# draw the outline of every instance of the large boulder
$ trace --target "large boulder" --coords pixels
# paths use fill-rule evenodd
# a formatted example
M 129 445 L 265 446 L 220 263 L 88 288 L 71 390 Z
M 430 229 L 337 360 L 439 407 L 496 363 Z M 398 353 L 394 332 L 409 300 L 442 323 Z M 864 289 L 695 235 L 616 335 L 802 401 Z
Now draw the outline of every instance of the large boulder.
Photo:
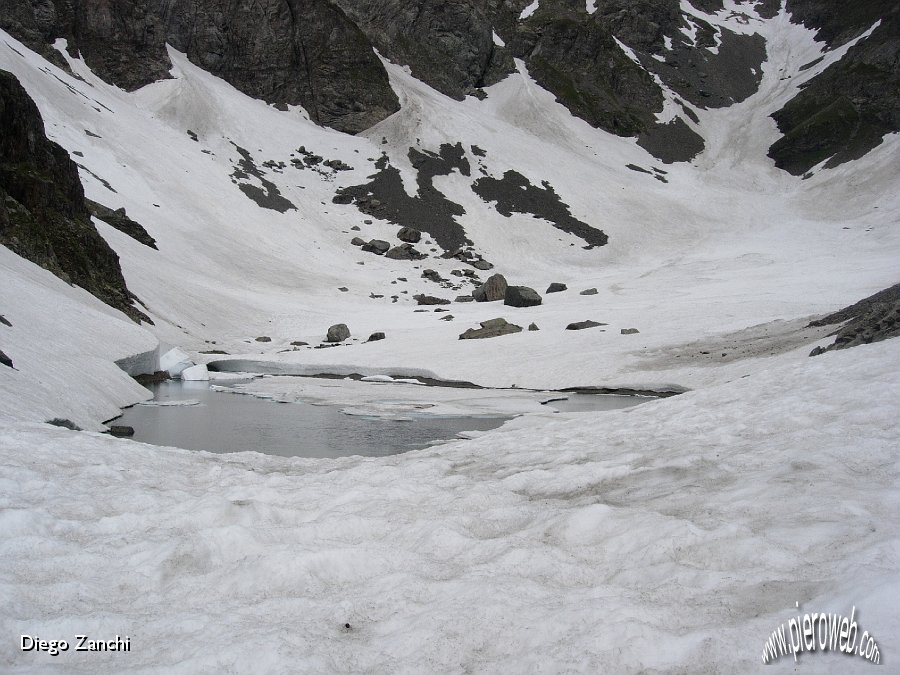
M 565 291 L 567 290 L 567 285 L 563 283 L 553 282 L 548 287 L 546 290 L 547 294 Z
M 349 338 L 351 334 L 348 325 L 341 323 L 330 326 L 326 336 L 326 342 L 333 343 L 341 342 Z
M 501 274 L 495 274 L 488 278 L 486 282 L 474 290 L 472 294 L 474 298 L 477 302 L 488 302 L 504 300 L 508 286 L 507 279 Z
M 386 258 L 398 260 L 419 260 L 427 257 L 427 255 L 422 253 L 417 250 L 409 243 L 405 243 L 390 249 L 384 254 Z
M 481 322 L 480 323 L 481 328 L 467 330 L 459 336 L 459 340 L 468 339 L 480 339 L 496 337 L 509 334 L 521 332 L 522 328 L 520 326 L 508 323 L 504 318 L 496 318 Z
M 411 243 L 418 243 L 421 239 L 421 232 L 415 228 L 409 227 L 402 227 L 398 232 L 397 236 L 401 241 Z
M 388 242 L 381 240 L 373 239 L 362 246 L 362 250 L 380 255 L 384 254 L 391 248 Z
M 521 286 L 509 286 L 506 290 L 504 304 L 513 307 L 527 307 L 540 305 L 543 302 L 541 296 L 532 288 Z

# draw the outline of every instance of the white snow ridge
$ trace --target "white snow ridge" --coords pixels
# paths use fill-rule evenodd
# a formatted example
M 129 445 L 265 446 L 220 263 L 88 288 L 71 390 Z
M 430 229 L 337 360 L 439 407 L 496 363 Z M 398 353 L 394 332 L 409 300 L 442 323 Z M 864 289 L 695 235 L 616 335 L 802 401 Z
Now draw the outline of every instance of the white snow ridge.
M 156 239 L 157 251 L 97 218 L 95 227 L 117 254 L 129 289 L 154 323 L 139 323 L 0 245 L 0 348 L 15 367 L 0 366 L 0 673 L 752 673 L 761 668 L 760 655 L 772 629 L 809 608 L 845 615 L 855 606 L 861 629 L 875 636 L 889 671 L 900 656 L 900 495 L 900 339 L 808 356 L 841 326 L 815 327 L 811 321 L 900 282 L 900 134 L 890 134 L 868 154 L 830 169 L 825 160 L 804 178 L 777 169 L 766 151 L 781 136 L 771 116 L 852 46 L 827 51 L 784 12 L 764 22 L 749 3 L 726 2 L 717 15 L 700 12 L 666 43 L 667 55 L 750 16 L 769 49 L 757 93 L 729 107 L 695 106 L 664 86 L 661 123 L 685 115 L 706 146 L 692 161 L 663 164 L 630 138 L 604 132 L 575 117 L 536 81 L 525 62 L 481 97 L 449 98 L 413 76 L 416 68 L 382 59 L 401 108 L 368 130 L 353 136 L 315 125 L 301 108 L 283 110 L 250 98 L 171 49 L 172 76 L 129 93 L 102 80 L 83 61 L 69 56 L 70 74 L 0 31 L 0 68 L 14 74 L 40 109 L 47 135 L 77 160 L 86 197 L 134 218 Z M 208 414 L 207 399 L 155 400 L 128 372 L 167 371 L 184 388 L 299 412 L 302 406 L 333 406 L 347 420 L 395 429 L 452 418 L 503 418 L 503 426 L 387 457 L 282 457 L 268 453 L 266 428 L 254 452 L 216 453 L 160 446 L 101 433 L 129 406 L 153 415 Z M 432 188 L 464 211 L 454 219 L 490 271 L 448 256 L 424 224 L 418 261 L 377 255 L 351 243 L 353 237 L 401 246 L 398 225 L 377 209 L 332 201 L 340 190 L 392 176 L 408 201 L 427 197 L 422 165 L 450 163 L 440 152 L 459 143 L 460 161 L 432 178 Z M 514 189 L 564 204 L 572 219 L 610 237 L 599 247 L 548 220 L 478 196 L 472 183 L 508 179 L 512 170 L 528 184 Z M 619 410 L 565 413 L 545 403 L 584 389 L 673 394 Z M 455 300 L 474 291 L 473 272 L 482 282 L 495 272 L 544 296 L 536 307 Z M 771 669 L 841 673 L 869 672 L 866 660 L 837 652 L 781 657 Z M 500 316 L 523 330 L 487 339 L 459 339 L 465 331 Z M 79 634 L 101 642 L 128 638 L 128 649 L 76 652 Z M 587 0 L 578 20 L 604 21 L 602 4 Z M 293 205 L 282 211 L 259 204 L 267 190 Z M 327 344 L 328 328 L 347 324 L 351 337 Z M 447 305 L 417 305 L 422 294 L 450 301 Z M 524 21 L 540 7 L 535 0 L 518 17 Z M 546 3 L 522 31 L 549 14 Z M 23 637 L 48 647 L 23 650 Z M 494 32 L 493 49 L 508 49 Z

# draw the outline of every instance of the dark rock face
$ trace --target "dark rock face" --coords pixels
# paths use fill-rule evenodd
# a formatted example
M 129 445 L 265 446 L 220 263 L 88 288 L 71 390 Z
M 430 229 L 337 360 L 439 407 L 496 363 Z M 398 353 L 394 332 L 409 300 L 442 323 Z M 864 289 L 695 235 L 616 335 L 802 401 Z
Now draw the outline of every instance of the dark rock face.
M 595 288 L 590 288 L 582 291 L 578 294 L 583 296 L 596 295 L 599 291 Z
M 246 94 L 276 104 L 302 104 L 314 121 L 351 133 L 359 132 L 395 112 L 400 105 L 389 85 L 387 75 L 365 36 L 341 10 L 326 0 L 236 0 L 225 5 L 213 0 L 134 0 L 112 3 L 94 0 L 73 2 L 57 1 L 18 3 L 8 16 L 5 2 L 0 26 L 45 53 L 55 38 L 66 37 L 71 55 L 81 54 L 90 67 L 106 80 L 130 91 L 167 76 L 170 66 L 165 43 L 187 54 L 192 62 L 221 77 Z
M 817 355 L 831 350 L 848 348 L 900 336 L 900 283 L 890 287 L 822 319 L 809 323 L 813 327 L 830 325 L 847 322 L 837 331 L 835 342 L 824 349 L 817 347 L 810 355 Z
M 296 210 L 296 206 L 281 194 L 277 186 L 266 178 L 264 172 L 256 166 L 249 151 L 232 142 L 240 157 L 237 161 L 233 172 L 231 176 L 232 180 L 246 196 L 255 202 L 258 206 L 284 213 L 290 210 Z M 248 180 L 252 177 L 260 182 L 261 187 Z
M 326 342 L 333 343 L 341 342 L 349 338 L 351 334 L 347 325 L 342 323 L 333 325 L 328 329 L 326 337 Z
M 408 156 L 417 173 L 417 195 L 411 196 L 407 193 L 398 169 L 390 164 L 386 155 L 376 162 L 377 173 L 371 176 L 368 183 L 339 189 L 332 201 L 336 203 L 353 203 L 362 212 L 402 226 L 401 231 L 408 228 L 427 232 L 446 252 L 471 244 L 456 217 L 466 214 L 464 208 L 449 199 L 432 184 L 435 176 L 447 175 L 456 170 L 465 176 L 470 176 L 470 167 L 461 143 L 455 145 L 443 144 L 437 153 L 409 148 Z
M 384 340 L 386 336 L 384 332 L 373 332 L 369 337 L 366 342 L 372 342 L 377 341 Z
M 553 293 L 562 292 L 567 290 L 567 285 L 563 283 L 553 282 L 548 287 L 545 292 L 547 294 Z
M 531 288 L 522 286 L 509 286 L 506 290 L 503 304 L 514 307 L 527 307 L 540 305 L 543 302 L 541 296 Z
M 358 237 L 353 237 L 351 240 L 351 244 L 354 246 L 363 246 L 367 243 L 362 238 Z
M 579 220 L 572 215 L 567 204 L 563 202 L 550 184 L 544 180 L 540 188 L 531 184 L 525 176 L 513 170 L 507 170 L 501 179 L 486 176 L 475 181 L 471 188 L 486 202 L 496 202 L 496 209 L 500 214 L 509 217 L 513 212 L 532 215 L 549 221 L 555 228 L 582 238 L 589 247 L 604 246 L 608 241 L 608 237 L 602 230 L 598 230 Z
M 772 116 L 784 136 L 770 147 L 769 154 L 778 167 L 799 176 L 827 158 L 825 167 L 830 168 L 862 156 L 881 143 L 885 134 L 900 131 L 900 15 L 900 7 L 895 4 L 893 11 L 885 14 L 881 24 L 870 36 L 850 49 L 844 57 L 809 82 L 795 98 Z M 825 18 L 826 33 L 835 37 L 852 33 L 859 28 L 841 30 Z M 860 3 L 868 8 L 871 3 Z
M 156 250 L 157 248 L 155 240 L 149 235 L 142 225 L 128 217 L 124 208 L 120 208 L 115 210 L 111 209 L 91 200 L 86 200 L 86 204 L 91 214 L 116 229 L 131 237 L 137 241 L 147 246 Z
M 638 145 L 646 150 L 664 163 L 683 162 L 690 161 L 706 147 L 703 138 L 687 125 L 681 117 L 677 117 L 665 124 L 655 124 L 647 128 L 638 138 Z
M 492 10 L 501 3 L 496 0 L 420 0 L 413 2 L 398 0 L 337 0 L 337 4 L 353 19 L 380 52 L 394 62 L 410 66 L 413 75 L 445 94 L 458 99 L 480 88 L 494 83 L 513 70 L 512 59 L 508 51 L 494 45 L 492 37 Z
M 65 281 L 80 286 L 111 306 L 122 311 L 135 321 L 150 320 L 132 305 L 132 297 L 126 286 L 116 254 L 99 234 L 91 221 L 76 166 L 60 146 L 48 140 L 37 108 L 15 77 L 4 71 L 0 71 L 0 169 L 0 242 L 14 252 L 48 270 Z
M 475 289 L 472 294 L 475 301 L 480 302 L 488 302 L 504 300 L 508 286 L 506 278 L 500 274 L 494 274 L 482 285 Z
M 849 3 L 838 0 L 787 0 L 786 8 L 793 22 L 802 24 L 808 28 L 817 30 L 816 40 L 823 41 L 831 47 L 839 46 L 860 35 L 870 28 L 874 23 L 897 9 L 895 0 L 861 0 L 857 2 Z
M 624 328 L 620 330 L 620 334 L 624 335 L 637 334 L 640 332 L 637 328 Z
M 582 4 L 558 2 L 542 2 L 535 13 L 517 26 L 514 35 L 510 35 L 507 43 L 515 56 L 526 60 L 529 72 L 539 84 L 551 92 L 574 114 L 594 126 L 622 136 L 635 135 L 651 123 L 654 113 L 662 111 L 663 99 L 661 91 L 647 72 L 630 60 L 615 42 L 610 26 L 604 24 L 606 3 L 593 15 L 587 15 Z
M 522 328 L 516 325 L 508 323 L 504 318 L 498 318 L 480 322 L 481 329 L 468 329 L 458 337 L 460 340 L 467 339 L 480 339 L 496 337 L 509 334 L 521 332 Z
M 0 349 L 0 364 L 10 368 L 14 368 L 13 361 Z

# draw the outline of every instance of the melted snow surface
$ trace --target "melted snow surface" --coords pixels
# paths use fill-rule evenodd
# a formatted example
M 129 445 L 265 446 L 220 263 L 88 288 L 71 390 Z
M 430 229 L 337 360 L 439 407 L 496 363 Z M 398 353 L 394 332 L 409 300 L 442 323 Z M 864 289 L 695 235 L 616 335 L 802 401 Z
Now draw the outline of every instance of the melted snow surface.
M 217 457 L 21 423 L 0 430 L 2 632 L 8 636 L 131 635 L 133 650 L 127 654 L 46 656 L 19 652 L 11 638 L 0 642 L 0 667 L 8 673 L 55 667 L 71 672 L 119 672 L 123 670 L 360 672 L 495 671 L 498 663 L 508 672 L 631 672 L 654 670 L 757 672 L 764 639 L 800 605 L 811 611 L 858 611 L 862 626 L 888 651 L 889 636 L 900 634 L 896 600 L 900 587 L 900 467 L 896 459 L 900 378 L 884 365 L 900 359 L 900 342 L 890 341 L 766 370 L 726 384 L 602 415 L 558 415 L 558 421 L 534 418 L 473 440 L 379 460 L 290 461 L 251 453 Z M 866 673 L 871 666 L 858 658 L 813 654 L 802 657 L 811 667 Z
M 0 32 L 0 67 L 16 74 L 38 105 L 49 136 L 79 158 L 87 197 L 126 211 L 159 242 L 155 252 L 100 222 L 97 227 L 120 257 L 125 278 L 157 325 L 139 327 L 86 294 L 0 248 L 1 347 L 18 369 L 0 372 L 0 670 L 110 672 L 126 670 L 378 672 L 757 671 L 763 641 L 795 608 L 846 613 L 853 604 L 889 659 L 889 636 L 899 634 L 898 341 L 808 358 L 830 329 L 806 329 L 807 322 L 897 282 L 900 257 L 900 135 L 894 134 L 862 159 L 800 180 L 774 168 L 765 151 L 779 135 L 770 116 L 850 46 L 835 49 L 805 72 L 798 68 L 823 55 L 811 32 L 780 16 L 764 22 L 729 0 L 723 12 L 698 18 L 740 32 L 760 31 L 769 46 L 758 93 L 729 108 L 695 111 L 708 146 L 691 164 L 662 165 L 629 139 L 606 134 L 575 118 L 532 80 L 523 65 L 479 99 L 451 100 L 416 80 L 404 68 L 385 64 L 403 109 L 363 134 L 351 137 L 314 126 L 300 108 L 282 112 L 240 94 L 172 50 L 173 77 L 130 94 L 105 84 L 75 59 L 72 78 Z M 224 457 L 162 448 L 39 424 L 58 416 L 91 430 L 148 394 L 112 363 L 121 359 L 142 362 L 177 345 L 199 364 L 226 358 L 255 373 L 423 376 L 501 387 L 689 387 L 695 391 L 625 411 L 524 416 L 469 441 L 384 459 L 287 460 L 250 453 Z M 459 220 L 480 251 L 511 282 L 543 290 L 553 281 L 570 286 L 532 309 L 454 302 L 450 314 L 416 311 L 413 294 L 459 295 L 420 277 L 427 266 L 449 279 L 463 264 L 433 257 L 415 264 L 366 254 L 348 243 L 353 235 L 394 241 L 398 227 L 330 202 L 337 188 L 366 182 L 384 151 L 412 195 L 417 179 L 407 152 L 461 142 L 474 175 L 437 176 L 434 186 L 466 209 Z M 470 181 L 483 171 L 498 178 L 511 168 L 536 185 L 547 179 L 575 217 L 609 234 L 609 245 L 585 252 L 580 240 L 528 215 L 503 216 L 472 193 Z M 82 632 L 101 637 L 130 634 L 133 652 L 82 659 L 21 653 L 13 638 L 22 633 L 67 640 Z M 298 210 L 281 213 L 259 208 L 230 179 L 242 154 L 237 145 Z M 290 166 L 300 146 L 354 167 L 331 177 Z M 488 340 L 458 340 L 463 330 L 500 316 L 531 330 Z M 814 655 L 803 660 L 836 673 L 866 669 L 861 660 Z M 404 405 L 434 395 L 425 387 L 401 382 L 365 385 L 402 394 Z M 313 350 L 334 323 L 348 323 L 353 336 L 340 348 Z M 478 407 L 486 402 L 455 392 L 440 405 Z M 498 402 L 526 413 L 535 401 L 518 395 Z M 566 332 L 566 324 L 590 318 L 607 326 Z M 664 170 L 667 184 L 625 167 Z M 268 395 L 269 383 L 253 381 L 245 390 Z M 374 408 L 381 396 L 344 402 Z M 676 111 L 669 91 L 664 120 Z M 363 343 L 376 330 L 387 339 Z

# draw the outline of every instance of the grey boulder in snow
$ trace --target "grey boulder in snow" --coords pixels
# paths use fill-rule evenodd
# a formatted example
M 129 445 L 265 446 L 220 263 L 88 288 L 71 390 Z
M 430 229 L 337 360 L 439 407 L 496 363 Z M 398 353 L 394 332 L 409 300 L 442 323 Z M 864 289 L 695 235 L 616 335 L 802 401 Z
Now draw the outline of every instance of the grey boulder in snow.
M 482 285 L 475 289 L 472 294 L 474 298 L 477 302 L 488 302 L 504 300 L 508 286 L 508 282 L 502 274 L 494 274 Z
M 341 323 L 330 326 L 326 336 L 326 342 L 333 343 L 341 342 L 349 338 L 351 334 L 348 325 Z
M 536 306 L 542 304 L 542 298 L 534 289 L 522 286 L 509 286 L 505 293 L 504 304 L 513 307 L 525 307 Z

